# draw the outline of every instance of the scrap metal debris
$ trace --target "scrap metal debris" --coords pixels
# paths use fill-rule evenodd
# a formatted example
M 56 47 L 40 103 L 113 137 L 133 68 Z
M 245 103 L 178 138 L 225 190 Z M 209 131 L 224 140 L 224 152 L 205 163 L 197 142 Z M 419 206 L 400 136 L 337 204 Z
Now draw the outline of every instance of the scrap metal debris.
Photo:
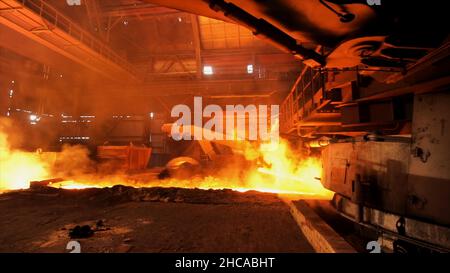
M 91 237 L 94 233 L 94 230 L 88 225 L 84 225 L 82 226 L 78 225 L 71 229 L 69 231 L 69 237 L 73 239 L 78 239 L 87 238 Z

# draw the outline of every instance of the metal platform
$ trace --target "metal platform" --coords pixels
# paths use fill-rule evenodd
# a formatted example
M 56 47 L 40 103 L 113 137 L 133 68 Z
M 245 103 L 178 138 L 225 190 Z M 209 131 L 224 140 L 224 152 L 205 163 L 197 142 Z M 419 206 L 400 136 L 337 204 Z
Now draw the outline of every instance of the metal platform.
M 70 19 L 44 1 L 38 0 L 24 0 L 20 1 L 10 0 L 0 0 L 0 9 L 0 46 L 8 48 L 33 59 L 47 63 L 50 58 L 48 54 L 56 55 L 58 62 L 56 66 L 60 67 L 67 64 L 68 59 L 108 78 L 115 80 L 136 80 L 136 73 L 133 67 L 127 61 L 112 50 L 105 44 L 88 32 L 80 27 Z

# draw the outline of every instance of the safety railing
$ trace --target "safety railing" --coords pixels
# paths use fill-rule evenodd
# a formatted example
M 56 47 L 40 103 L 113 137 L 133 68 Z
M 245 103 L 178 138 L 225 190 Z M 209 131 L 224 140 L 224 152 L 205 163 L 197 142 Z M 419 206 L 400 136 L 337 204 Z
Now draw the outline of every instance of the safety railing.
M 135 70 L 128 61 L 116 53 L 99 39 L 95 37 L 90 33 L 79 26 L 70 19 L 53 7 L 44 1 L 40 0 L 15 0 L 20 3 L 25 7 L 37 14 L 50 24 L 59 29 L 65 32 L 105 58 L 119 65 L 132 74 L 135 74 Z
M 320 70 L 313 69 L 307 66 L 306 66 L 297 79 L 289 94 L 282 103 L 280 109 L 280 117 L 282 126 L 281 130 L 286 131 L 295 127 L 298 122 L 309 116 L 310 113 L 319 106 L 320 102 L 315 100 L 315 93 L 324 91 L 324 73 Z

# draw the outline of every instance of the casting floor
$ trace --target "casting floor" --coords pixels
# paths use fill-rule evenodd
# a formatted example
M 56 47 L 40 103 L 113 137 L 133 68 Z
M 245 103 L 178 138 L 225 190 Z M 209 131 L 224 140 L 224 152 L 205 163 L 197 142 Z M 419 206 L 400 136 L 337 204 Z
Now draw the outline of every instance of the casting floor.
M 144 188 L 138 189 L 120 186 L 111 188 L 76 190 L 69 190 L 46 188 L 8 192 L 0 195 L 0 252 L 69 252 L 66 248 L 68 242 L 74 240 L 68 235 L 75 226 L 88 225 L 94 233 L 89 237 L 75 239 L 81 243 L 81 252 L 313 252 L 312 248 L 291 216 L 287 206 L 274 194 L 251 192 L 242 193 L 229 190 L 209 190 L 168 188 Z

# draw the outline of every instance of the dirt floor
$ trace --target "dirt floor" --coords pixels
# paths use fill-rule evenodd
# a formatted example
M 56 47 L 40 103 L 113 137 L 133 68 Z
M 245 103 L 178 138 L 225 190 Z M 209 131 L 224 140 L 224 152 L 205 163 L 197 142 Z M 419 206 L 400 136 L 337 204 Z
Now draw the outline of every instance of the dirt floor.
M 76 190 L 65 190 L 53 188 L 44 188 L 4 193 L 0 195 L 0 252 L 67 252 L 66 245 L 71 240 L 69 233 L 77 226 L 89 225 L 93 233 L 89 238 L 74 239 L 79 241 L 83 252 L 314 252 L 311 247 L 292 218 L 286 205 L 274 194 L 251 192 L 241 193 L 229 190 L 209 190 L 166 188 L 135 188 L 116 186 L 112 188 Z

